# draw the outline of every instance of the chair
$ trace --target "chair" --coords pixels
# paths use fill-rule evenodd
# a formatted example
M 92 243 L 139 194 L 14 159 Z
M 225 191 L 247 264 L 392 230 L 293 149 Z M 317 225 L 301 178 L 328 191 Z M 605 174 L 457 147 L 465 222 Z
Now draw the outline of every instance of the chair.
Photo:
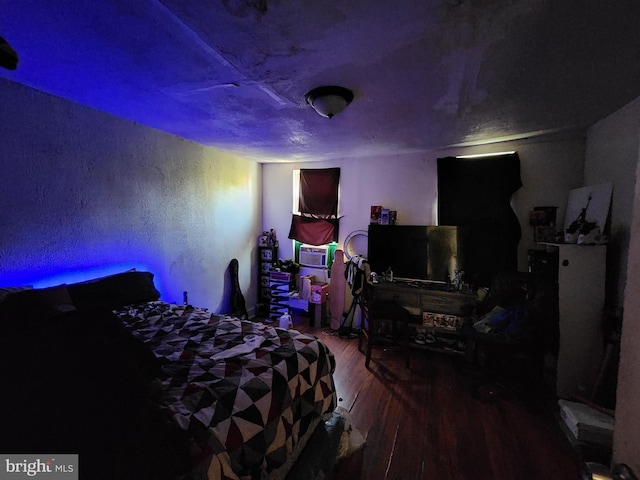
M 545 384 L 545 356 L 547 352 L 557 353 L 558 329 L 554 288 L 552 284 L 527 273 L 515 272 L 498 274 L 494 278 L 486 298 L 477 308 L 482 318 L 487 318 L 486 331 L 480 331 L 471 324 L 464 325 L 461 333 L 466 338 L 471 360 L 480 367 L 484 377 L 476 388 L 485 390 L 493 384 L 504 386 L 527 401 L 532 406 L 540 405 L 547 401 L 548 393 Z M 497 305 L 503 309 L 494 310 Z
M 393 300 L 376 300 L 373 289 L 367 284 L 359 298 L 353 300 L 359 303 L 362 313 L 361 326 L 358 349 L 365 354 L 365 366 L 369 368 L 372 350 L 376 348 L 392 349 L 398 348 L 406 352 L 406 366 L 409 367 L 408 337 L 408 311 L 397 302 Z M 366 341 L 366 350 L 362 349 Z

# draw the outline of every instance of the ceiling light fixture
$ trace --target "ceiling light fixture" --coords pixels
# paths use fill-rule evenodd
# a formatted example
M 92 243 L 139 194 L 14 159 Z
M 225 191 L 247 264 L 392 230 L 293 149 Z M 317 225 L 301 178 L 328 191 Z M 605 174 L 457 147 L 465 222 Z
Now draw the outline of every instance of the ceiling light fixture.
M 337 86 L 324 86 L 313 89 L 305 95 L 306 102 L 313 107 L 319 115 L 327 118 L 331 118 L 343 111 L 346 106 L 350 104 L 354 97 L 353 93 L 349 90 L 343 87 Z
M 16 52 L 9 44 L 4 38 L 0 37 L 0 66 L 10 70 L 14 70 L 17 68 L 18 60 L 18 56 Z

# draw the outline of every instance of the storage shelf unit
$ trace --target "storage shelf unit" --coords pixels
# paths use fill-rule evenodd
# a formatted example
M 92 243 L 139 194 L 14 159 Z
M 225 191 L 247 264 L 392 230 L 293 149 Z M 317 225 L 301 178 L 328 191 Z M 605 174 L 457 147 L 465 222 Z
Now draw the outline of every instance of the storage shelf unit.
M 277 245 L 275 246 L 258 246 L 258 277 L 259 281 L 258 298 L 258 302 L 256 306 L 256 314 L 260 316 L 266 316 L 269 312 L 269 306 L 271 298 L 270 291 L 270 274 L 273 269 L 273 265 L 277 261 L 278 251 Z
M 295 274 L 286 272 L 272 271 L 269 277 L 270 302 L 269 313 L 269 318 L 272 320 L 277 319 L 284 314 L 290 314 L 290 301 L 291 293 L 296 290 L 296 278 Z

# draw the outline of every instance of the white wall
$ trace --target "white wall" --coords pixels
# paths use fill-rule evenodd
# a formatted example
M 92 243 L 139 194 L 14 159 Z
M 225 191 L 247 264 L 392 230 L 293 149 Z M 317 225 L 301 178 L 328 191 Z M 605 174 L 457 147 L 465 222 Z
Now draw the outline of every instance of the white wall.
M 190 303 L 219 311 L 227 309 L 229 282 L 225 278 L 231 258 L 239 259 L 241 288 L 252 306 L 256 297 L 256 240 L 261 224 L 261 167 L 257 164 L 132 123 L 5 80 L 0 80 L 0 137 L 3 143 L 0 159 L 0 232 L 0 285 L 32 283 L 41 286 L 78 280 L 131 267 L 152 271 L 163 300 L 182 302 L 182 291 L 188 290 Z
M 627 273 L 627 259 L 629 251 L 631 216 L 634 202 L 635 174 L 638 150 L 638 130 L 640 123 L 640 97 L 613 114 L 589 128 L 585 164 L 585 186 L 607 182 L 613 182 L 613 190 L 611 208 L 611 239 L 608 246 L 608 271 L 607 275 L 608 295 L 611 299 L 610 303 L 618 307 L 622 307 Z
M 291 242 L 286 240 L 289 231 L 292 208 L 292 170 L 299 168 L 317 168 L 340 167 L 341 171 L 340 230 L 339 241 L 341 249 L 347 235 L 356 230 L 366 230 L 369 223 L 370 205 L 380 205 L 398 212 L 398 224 L 433 224 L 437 222 L 437 158 L 465 154 L 492 153 L 503 151 L 516 150 L 520 156 L 523 187 L 514 195 L 513 205 L 522 227 L 522 238 L 519 249 L 519 269 L 527 270 L 527 249 L 534 247 L 533 234 L 528 224 L 529 211 L 536 206 L 558 206 L 558 221 L 562 224 L 569 190 L 583 185 L 584 136 L 574 134 L 490 145 L 482 147 L 450 149 L 391 157 L 347 158 L 330 162 L 264 164 L 263 169 L 263 225 L 264 229 L 275 228 L 280 238 L 280 258 L 292 258 Z
M 640 171 L 640 156 L 638 156 L 638 168 L 635 175 L 636 181 L 636 190 L 633 208 L 633 218 L 630 230 L 630 253 L 627 266 L 628 270 L 624 307 L 624 316 L 622 332 L 616 407 L 616 423 L 614 433 L 614 446 L 613 457 L 614 463 L 627 463 L 636 473 L 640 472 L 640 400 L 640 297 L 637 293 L 640 289 L 640 185 L 637 181 Z
M 612 291 L 620 307 L 624 305 L 616 409 L 616 425 L 614 433 L 614 463 L 627 463 L 638 474 L 640 470 L 640 388 L 640 298 L 637 293 L 640 289 L 640 186 L 637 181 L 640 170 L 640 97 L 589 129 L 585 167 L 585 181 L 591 184 L 612 181 L 614 185 L 611 215 L 612 235 L 607 264 L 609 284 L 617 287 Z

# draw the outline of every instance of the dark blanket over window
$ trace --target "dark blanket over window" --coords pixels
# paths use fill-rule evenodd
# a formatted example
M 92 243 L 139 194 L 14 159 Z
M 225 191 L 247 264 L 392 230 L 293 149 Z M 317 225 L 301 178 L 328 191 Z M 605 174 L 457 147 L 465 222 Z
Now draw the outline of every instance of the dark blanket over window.
M 455 225 L 464 227 L 462 240 L 465 254 L 463 267 L 467 275 L 466 280 L 476 285 L 489 285 L 492 277 L 498 272 L 509 271 L 517 271 L 517 249 L 521 234 L 519 221 L 510 204 L 512 195 L 521 187 L 519 156 L 515 153 L 511 154 L 472 159 L 464 159 L 449 157 L 438 159 L 438 217 L 440 225 Z

